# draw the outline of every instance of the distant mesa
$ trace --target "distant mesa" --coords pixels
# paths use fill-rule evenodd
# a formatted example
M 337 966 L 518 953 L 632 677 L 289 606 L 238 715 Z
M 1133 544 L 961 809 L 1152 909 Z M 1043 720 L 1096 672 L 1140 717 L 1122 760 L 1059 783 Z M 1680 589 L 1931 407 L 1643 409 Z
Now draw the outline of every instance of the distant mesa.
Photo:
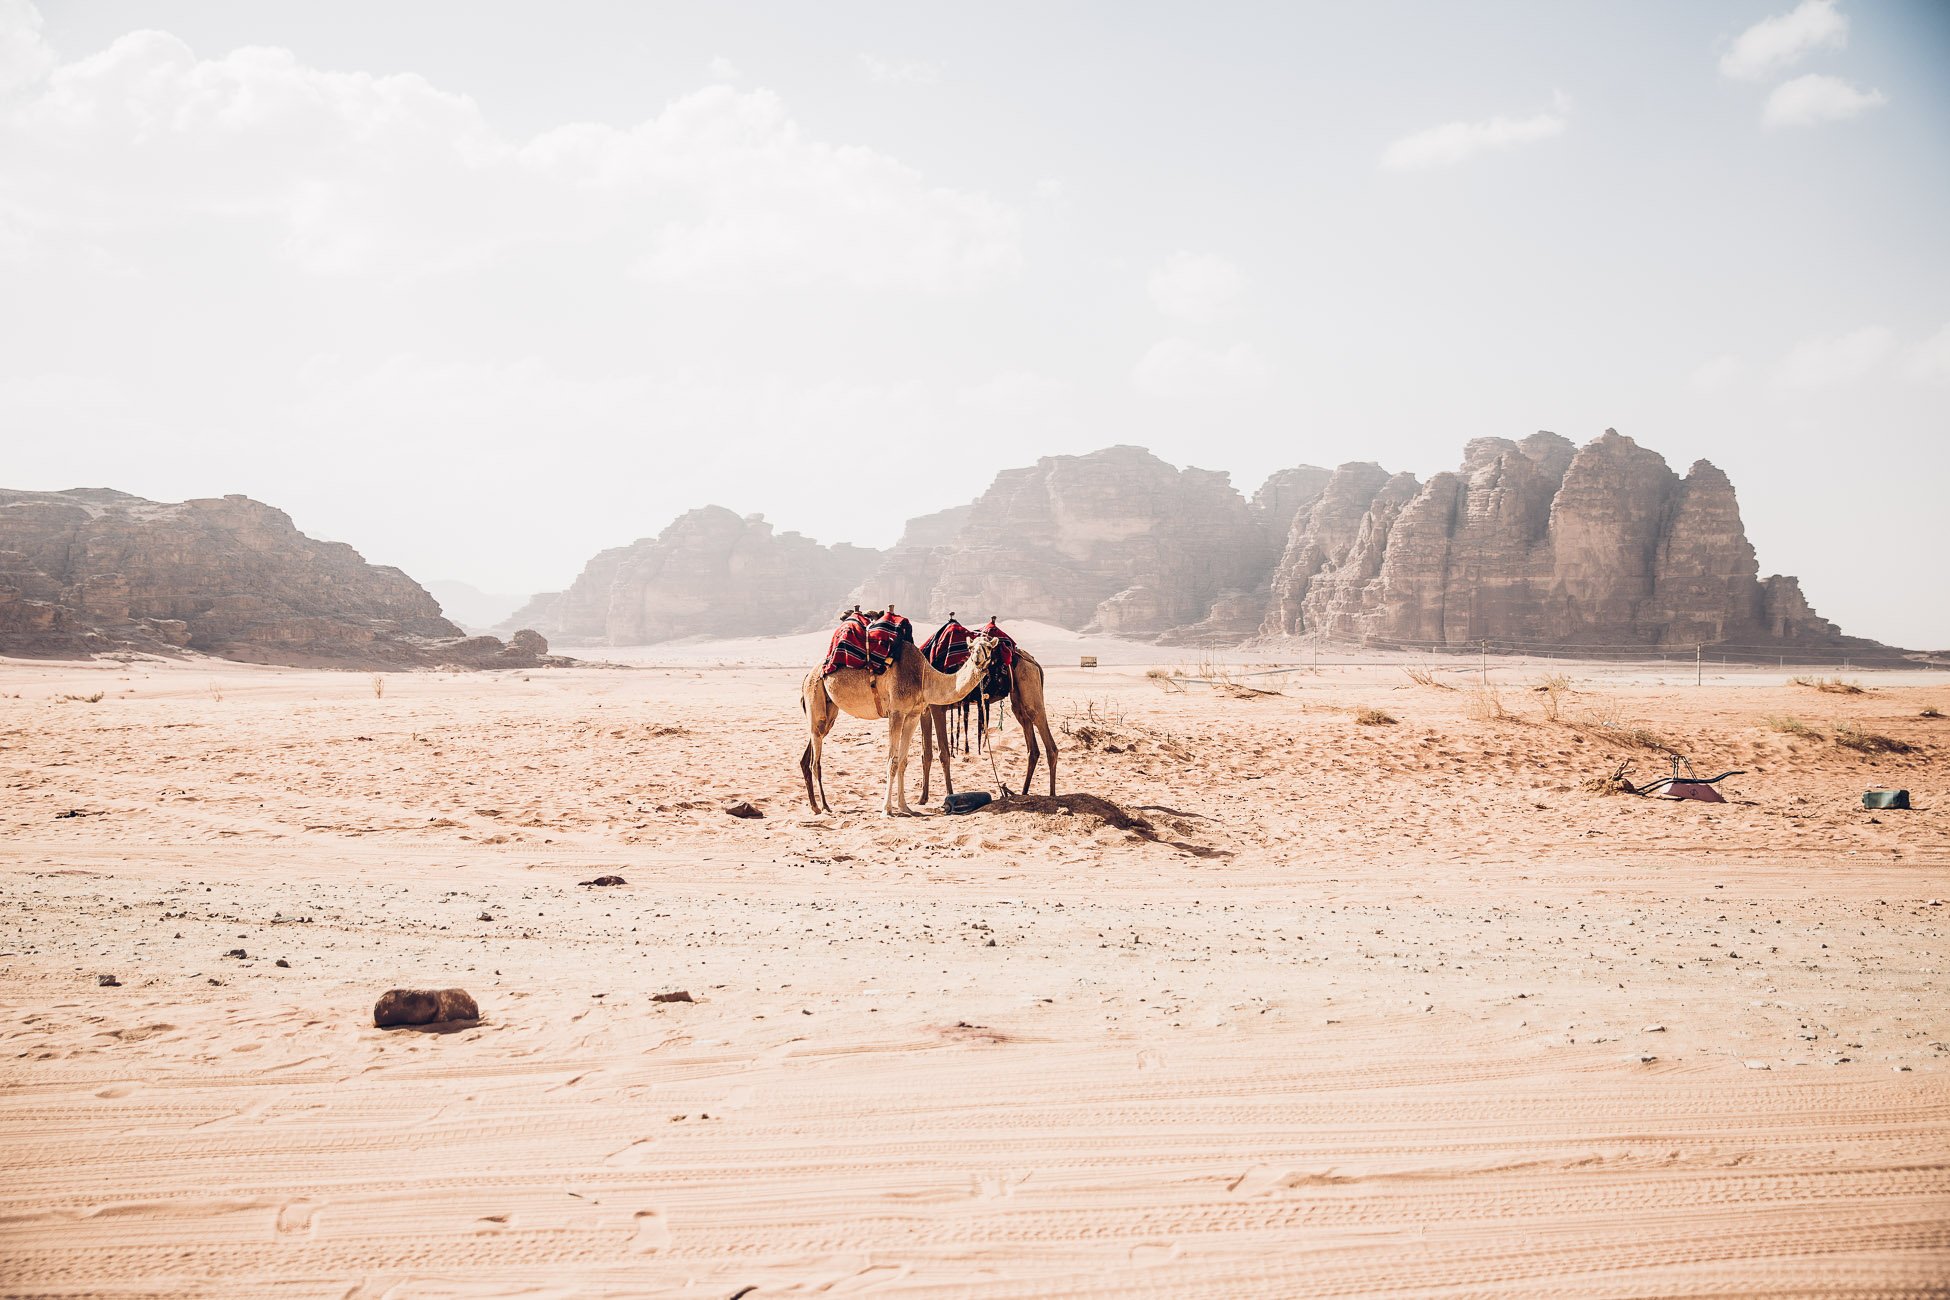
M 1223 645 L 1309 641 L 1379 646 L 1472 645 L 1483 640 L 1598 648 L 1689 648 L 1698 644 L 1871 647 L 1815 615 L 1793 577 L 1762 577 L 1729 479 L 1706 460 L 1680 478 L 1657 453 L 1610 429 L 1581 448 L 1553 433 L 1469 441 L 1460 466 L 1423 481 L 1370 462 L 1279 470 L 1247 499 L 1223 472 L 1172 466 L 1141 447 L 1117 446 L 1003 470 L 973 503 L 913 519 L 888 552 L 821 544 L 716 506 L 687 513 L 655 537 L 596 555 L 568 591 L 539 595 L 510 620 L 571 644 L 645 644 L 679 637 L 783 634 L 826 625 L 841 604 L 894 602 L 917 618 L 989 613 L 1168 644 Z
M 163 504 L 106 488 L 51 492 L 0 490 L 0 655 L 70 657 L 125 650 L 168 654 L 188 650 L 253 662 L 342 667 L 532 667 L 549 660 L 547 642 L 533 631 L 510 638 L 470 637 L 445 617 L 433 597 L 397 568 L 369 565 L 351 546 L 307 538 L 283 512 L 240 495 Z

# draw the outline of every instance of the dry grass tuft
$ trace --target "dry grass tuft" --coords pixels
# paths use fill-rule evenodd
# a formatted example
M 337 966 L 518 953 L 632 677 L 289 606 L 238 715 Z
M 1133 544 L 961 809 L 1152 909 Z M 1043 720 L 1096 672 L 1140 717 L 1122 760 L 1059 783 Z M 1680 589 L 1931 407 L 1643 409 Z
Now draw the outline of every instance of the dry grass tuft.
M 1916 746 L 1893 737 L 1865 731 L 1848 724 L 1836 727 L 1833 739 L 1835 743 L 1849 749 L 1866 754 L 1906 754 L 1915 752 Z
M 105 697 L 105 692 L 98 691 L 89 695 L 65 694 L 56 697 L 58 702 L 100 703 Z
M 1444 690 L 1455 690 L 1454 686 L 1436 679 L 1433 670 L 1424 665 L 1414 664 L 1404 668 L 1405 673 L 1414 685 Z
M 1491 684 L 1478 684 L 1468 694 L 1468 715 L 1476 721 L 1500 721 L 1509 719 L 1511 715 L 1504 705 L 1498 686 Z
M 1938 719 L 1944 716 L 1942 712 L 1934 706 L 1927 706 L 1917 715 L 1921 718 L 1932 719 Z
M 1365 707 L 1358 710 L 1356 714 L 1356 723 L 1363 725 L 1392 725 L 1398 722 L 1397 718 L 1380 709 L 1369 707 Z
M 1825 693 L 1845 695 L 1861 695 L 1867 693 L 1866 689 L 1856 682 L 1842 680 L 1838 677 L 1824 678 L 1805 676 L 1798 676 L 1790 680 L 1791 684 L 1810 688 Z
M 1563 698 L 1571 692 L 1571 680 L 1567 675 L 1556 673 L 1545 676 L 1532 690 L 1544 694 L 1543 709 L 1545 720 L 1552 722 L 1561 721 L 1561 707 Z
M 1146 680 L 1168 693 L 1183 693 L 1185 687 L 1173 674 L 1162 668 L 1154 667 L 1146 671 Z
M 373 673 L 370 678 L 375 698 L 383 698 L 385 687 L 385 676 L 380 673 Z
M 1768 727 L 1776 732 L 1799 737 L 1814 739 L 1822 739 L 1823 733 L 1816 729 L 1791 716 L 1769 716 L 1766 720 Z

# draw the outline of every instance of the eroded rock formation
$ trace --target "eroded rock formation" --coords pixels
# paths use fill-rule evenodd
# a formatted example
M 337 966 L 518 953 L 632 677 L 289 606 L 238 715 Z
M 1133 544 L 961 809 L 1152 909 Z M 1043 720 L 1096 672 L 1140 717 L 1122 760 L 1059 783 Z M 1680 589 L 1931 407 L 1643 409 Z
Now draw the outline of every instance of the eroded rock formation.
M 187 649 L 251 661 L 309 664 L 532 666 L 546 657 L 547 644 L 532 632 L 508 645 L 495 638 L 465 638 L 429 594 L 397 568 L 369 565 L 351 546 L 307 538 L 283 512 L 240 495 L 162 504 L 105 488 L 56 492 L 0 491 L 0 654 L 43 656 L 80 655 L 123 649 L 169 652 Z
M 1171 466 L 1140 447 L 1120 446 L 1081 456 L 1049 456 L 1028 467 L 1003 471 L 970 507 L 918 520 L 857 595 L 866 604 L 892 599 L 917 617 L 938 618 L 953 610 L 965 619 L 994 613 L 1127 636 L 1236 639 L 1254 632 L 1263 614 L 1263 588 L 1285 528 L 1321 470 L 1300 469 L 1274 476 L 1249 503 L 1221 472 Z
M 900 542 L 886 554 L 820 545 L 717 508 L 687 514 L 656 539 L 597 555 L 570 590 L 539 597 L 516 618 L 575 641 L 625 643 L 696 634 L 772 634 L 828 625 L 842 603 L 895 604 L 922 623 L 955 612 L 969 622 L 996 615 L 1169 643 L 1235 644 L 1258 637 L 1388 645 L 1502 643 L 1661 647 L 1724 643 L 1841 645 L 1850 641 L 1812 611 L 1793 578 L 1761 578 L 1730 481 L 1705 460 L 1680 479 L 1658 454 L 1611 430 L 1581 448 L 1553 433 L 1471 440 L 1459 468 L 1421 481 L 1370 462 L 1279 470 L 1247 500 L 1222 472 L 1174 467 L 1139 447 L 1119 446 L 1002 471 L 975 502 L 911 520 Z
M 1470 644 L 1480 641 L 1597 646 L 1673 647 L 1722 642 L 1834 642 L 1838 631 L 1810 611 L 1793 578 L 1760 579 L 1731 483 L 1717 467 L 1700 460 L 1682 481 L 1658 454 L 1611 430 L 1580 449 L 1551 432 L 1516 441 L 1491 438 L 1472 440 L 1459 471 L 1439 473 L 1418 488 L 1404 475 L 1375 488 L 1350 538 L 1348 503 L 1369 492 L 1379 471 L 1365 466 L 1343 466 L 1345 502 L 1328 512 L 1328 494 L 1294 526 L 1276 581 L 1264 632 L 1341 642 Z
M 654 537 L 599 553 L 565 592 L 540 594 L 503 626 L 531 626 L 569 644 L 638 645 L 691 636 L 733 637 L 793 632 L 831 623 L 846 595 L 883 558 L 879 551 L 847 545 L 824 546 L 795 532 L 776 533 L 759 515 L 740 516 L 721 506 L 690 510 Z

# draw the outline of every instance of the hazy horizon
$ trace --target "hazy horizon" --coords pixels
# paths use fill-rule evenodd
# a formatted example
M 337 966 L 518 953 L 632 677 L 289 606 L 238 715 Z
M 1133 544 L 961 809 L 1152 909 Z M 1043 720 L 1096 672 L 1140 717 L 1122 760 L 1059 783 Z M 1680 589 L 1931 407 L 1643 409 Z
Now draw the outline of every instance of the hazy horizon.
M 596 551 L 657 533 L 686 509 L 716 503 L 824 541 L 891 546 L 906 519 L 974 499 L 999 469 L 1124 442 L 1231 476 L 1244 495 L 1287 466 L 1370 460 L 1421 479 L 1456 466 L 1467 439 L 1554 430 L 1581 445 L 1611 426 L 1685 469 L 1704 457 L 1732 477 L 1763 573 L 1798 574 L 1813 606 L 1847 633 L 1919 648 L 1950 647 L 1940 484 L 1950 481 L 1950 83 L 1950 9 L 1927 3 L 1213 7 L 1111 5 L 947 11 L 878 4 L 681 8 L 251 3 L 0 3 L 1 422 L 11 435 L 2 487 L 107 486 L 166 501 L 240 491 L 288 511 L 301 528 L 413 575 L 506 594 L 563 588 Z

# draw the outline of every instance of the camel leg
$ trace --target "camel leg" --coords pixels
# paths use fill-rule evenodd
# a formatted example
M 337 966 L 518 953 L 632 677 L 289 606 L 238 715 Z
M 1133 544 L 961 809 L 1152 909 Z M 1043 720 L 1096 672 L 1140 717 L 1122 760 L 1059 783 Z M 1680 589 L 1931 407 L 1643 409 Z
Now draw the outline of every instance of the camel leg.
M 1056 773 L 1058 749 L 1046 716 L 1043 712 L 1038 711 L 1034 720 L 1042 735 L 1047 752 L 1047 766 L 1050 794 L 1052 798 L 1056 796 Z M 1025 794 L 1027 789 L 1025 782 Z
M 903 715 L 897 713 L 888 715 L 888 742 L 885 793 L 883 807 L 884 814 L 891 817 L 901 815 L 895 807 L 895 784 L 900 742 L 905 719 Z
M 803 696 L 809 727 L 809 739 L 801 760 L 802 773 L 805 777 L 809 801 L 815 814 L 832 811 L 823 790 L 823 741 L 836 721 L 836 712 L 823 683 L 808 681 Z
M 930 778 L 933 759 L 934 732 L 931 720 L 933 710 L 929 708 L 923 715 L 924 719 L 921 730 L 923 745 L 921 803 L 924 807 L 930 801 Z
M 920 816 L 909 804 L 906 795 L 906 776 L 913 737 L 918 727 L 925 724 L 925 706 L 904 718 L 899 749 L 896 782 L 897 807 L 903 816 Z
M 932 759 L 938 743 L 945 795 L 954 794 L 951 771 L 948 713 L 945 707 L 929 705 L 921 723 L 921 733 L 923 741 L 923 781 L 920 802 L 924 805 L 930 801 L 930 783 Z

